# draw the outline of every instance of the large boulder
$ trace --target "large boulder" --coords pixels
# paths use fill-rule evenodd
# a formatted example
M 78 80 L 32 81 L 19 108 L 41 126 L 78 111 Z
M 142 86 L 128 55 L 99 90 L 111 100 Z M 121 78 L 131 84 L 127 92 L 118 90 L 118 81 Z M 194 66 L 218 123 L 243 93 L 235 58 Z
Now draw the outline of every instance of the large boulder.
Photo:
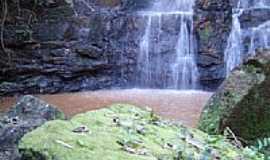
M 25 96 L 20 99 L 16 105 L 11 108 L 8 112 L 3 114 L 0 118 L 0 160 L 16 160 L 20 158 L 17 148 L 18 143 L 21 138 L 25 134 L 38 127 L 50 120 L 60 119 L 64 119 L 64 114 L 54 107 L 32 96 Z
M 182 125 L 163 120 L 151 112 L 140 109 L 129 105 L 117 104 L 108 108 L 77 115 L 68 121 L 56 120 L 47 123 L 23 137 L 19 146 L 21 152 L 24 160 L 94 160 L 99 159 L 124 160 L 150 160 L 197 159 L 214 159 L 229 160 L 247 159 L 262 160 L 261 155 L 251 154 L 251 149 L 240 149 L 234 146 L 221 136 L 210 136 L 198 130 L 184 127 Z
M 248 60 L 244 65 L 232 72 L 232 73 L 221 86 L 205 107 L 200 119 L 198 128 L 210 134 L 215 134 L 223 132 L 226 127 L 228 127 L 238 136 L 248 141 L 252 141 L 258 138 L 268 137 L 270 133 L 270 123 L 269 119 L 270 115 L 270 51 L 260 51 L 257 56 Z

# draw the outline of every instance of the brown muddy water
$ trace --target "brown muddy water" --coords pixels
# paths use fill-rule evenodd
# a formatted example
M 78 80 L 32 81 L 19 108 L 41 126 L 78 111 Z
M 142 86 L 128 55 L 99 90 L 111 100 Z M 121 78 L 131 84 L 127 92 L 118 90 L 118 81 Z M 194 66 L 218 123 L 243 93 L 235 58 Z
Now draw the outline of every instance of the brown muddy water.
M 182 122 L 185 126 L 195 127 L 198 121 L 201 112 L 204 106 L 210 97 L 211 97 L 212 93 L 208 92 L 198 91 L 188 91 L 166 90 L 150 90 L 131 89 L 127 90 L 106 90 L 86 92 L 76 93 L 70 93 L 50 95 L 36 95 L 47 102 L 56 106 L 69 116 L 88 111 L 99 109 L 112 104 L 117 103 L 124 103 L 131 104 L 142 107 L 148 107 L 152 108 L 154 112 L 165 118 L 173 120 Z M 0 110 L 5 111 L 16 102 L 17 98 L 11 97 L 6 97 L 1 99 L 0 104 Z

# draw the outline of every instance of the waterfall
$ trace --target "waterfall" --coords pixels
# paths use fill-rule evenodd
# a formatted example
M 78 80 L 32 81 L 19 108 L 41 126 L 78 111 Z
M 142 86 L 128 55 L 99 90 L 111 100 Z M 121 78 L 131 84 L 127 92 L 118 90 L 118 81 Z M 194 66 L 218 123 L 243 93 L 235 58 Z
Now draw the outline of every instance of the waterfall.
M 138 71 L 137 82 L 139 87 L 156 88 L 185 89 L 193 89 L 197 88 L 198 71 L 195 59 L 195 52 L 193 30 L 193 9 L 194 1 L 188 0 L 169 0 L 167 1 L 157 1 L 152 8 L 147 11 L 143 11 L 139 12 L 146 22 L 146 26 L 140 44 L 140 51 L 138 59 Z
M 238 12 L 233 15 L 232 31 L 231 31 L 227 45 L 225 52 L 226 71 L 227 76 L 230 72 L 231 71 L 242 62 L 242 46 L 243 48 L 242 42 L 242 38 L 241 34 L 242 34 L 241 26 L 239 18 L 240 15 L 242 14 L 243 10 L 239 10 Z
M 190 32 L 188 29 L 188 25 L 185 21 L 192 22 L 192 17 L 188 16 L 189 17 L 181 16 L 181 26 L 176 47 L 176 56 L 177 54 L 176 61 L 171 65 L 173 66 L 172 71 L 173 69 L 173 82 L 174 88 L 179 88 L 184 89 L 195 88 L 198 72 L 197 67 L 195 62 L 194 51 L 193 42 L 192 29 Z M 187 21 L 186 18 L 190 18 Z
M 270 9 L 270 1 L 268 0 L 239 0 L 236 8 L 233 9 L 232 30 L 229 37 L 225 51 L 224 58 L 225 63 L 226 61 L 226 75 L 228 76 L 231 71 L 236 67 L 241 64 L 245 57 L 254 56 L 256 52 L 256 49 L 263 48 L 270 48 L 270 20 L 258 26 L 244 29 L 242 29 L 241 25 L 240 18 L 246 10 L 263 9 Z M 248 46 L 248 50 L 246 52 L 244 43 Z M 249 39 L 249 42 L 243 42 L 247 39 Z
M 270 20 L 262 24 L 257 27 L 251 28 L 250 31 L 248 31 L 251 36 L 250 40 L 250 44 L 248 52 L 250 54 L 253 56 L 256 52 L 256 49 L 259 48 L 270 48 Z
M 139 58 L 137 58 L 141 61 L 145 61 L 144 62 L 143 64 L 142 62 L 140 68 L 141 70 L 139 77 L 144 77 L 144 79 L 139 79 L 141 84 L 145 86 L 150 85 L 147 83 L 151 82 L 151 72 L 150 65 L 149 44 L 151 33 L 151 31 L 152 17 L 150 16 L 145 18 L 147 18 L 147 25 L 144 36 L 143 37 L 140 43 L 140 51 Z

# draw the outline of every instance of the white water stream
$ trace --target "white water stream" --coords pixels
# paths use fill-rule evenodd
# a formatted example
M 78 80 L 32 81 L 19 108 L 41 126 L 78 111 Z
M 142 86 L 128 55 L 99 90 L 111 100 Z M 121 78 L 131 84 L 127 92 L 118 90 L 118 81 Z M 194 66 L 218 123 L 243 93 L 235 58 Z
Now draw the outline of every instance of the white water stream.
M 146 24 L 145 32 L 141 40 L 140 47 L 140 52 L 138 60 L 138 78 L 137 82 L 139 87 L 154 88 L 186 89 L 196 89 L 197 86 L 198 72 L 197 66 L 195 60 L 195 53 L 193 31 L 193 10 L 194 0 L 170 0 L 168 1 L 160 1 L 154 4 L 154 5 L 151 9 L 138 13 L 147 21 Z M 177 29 L 178 33 L 174 34 L 178 37 L 175 41 L 170 36 L 163 36 L 163 27 L 170 27 L 163 19 L 172 19 L 178 21 L 179 25 Z M 167 61 L 162 57 L 164 53 L 161 53 L 160 43 L 164 37 L 167 38 L 167 43 L 173 43 L 171 50 L 170 57 Z
M 224 61 L 226 62 L 226 73 L 228 76 L 230 72 L 236 67 L 241 64 L 245 57 L 254 56 L 256 52 L 257 49 L 261 48 L 265 49 L 266 48 L 270 48 L 270 20 L 259 25 L 255 27 L 243 29 L 241 25 L 240 18 L 244 12 L 244 11 L 248 10 L 263 9 L 270 9 L 270 1 L 268 0 L 240 0 L 237 5 L 237 7 L 233 9 L 233 17 L 232 30 L 230 34 L 225 52 L 225 57 Z M 248 49 L 247 54 L 244 50 L 244 43 L 247 43 Z M 248 39 L 251 41 L 247 42 L 244 42 L 244 39 Z

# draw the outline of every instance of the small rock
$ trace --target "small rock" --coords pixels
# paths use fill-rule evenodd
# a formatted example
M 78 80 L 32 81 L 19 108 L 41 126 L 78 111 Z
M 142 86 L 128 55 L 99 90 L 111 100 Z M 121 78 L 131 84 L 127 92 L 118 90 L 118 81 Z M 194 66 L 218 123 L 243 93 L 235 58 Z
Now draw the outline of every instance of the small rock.
M 79 127 L 74 129 L 72 132 L 77 133 L 88 133 L 89 131 L 88 127 L 86 126 L 81 126 Z

